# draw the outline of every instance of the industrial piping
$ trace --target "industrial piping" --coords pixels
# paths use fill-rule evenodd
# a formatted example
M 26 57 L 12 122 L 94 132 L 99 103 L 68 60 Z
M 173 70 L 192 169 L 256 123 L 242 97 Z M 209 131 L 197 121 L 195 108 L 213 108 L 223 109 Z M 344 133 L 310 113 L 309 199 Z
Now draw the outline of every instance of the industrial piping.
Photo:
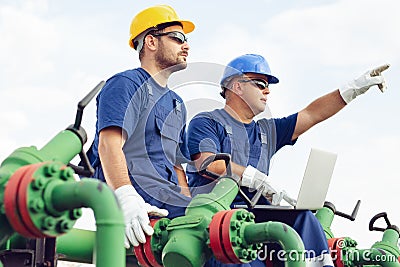
M 93 179 L 83 179 L 79 182 L 75 183 L 69 183 L 55 186 L 52 191 L 51 197 L 49 200 L 53 205 L 56 210 L 61 211 L 68 210 L 80 207 L 88 207 L 93 210 L 96 223 L 96 233 L 94 250 L 95 254 L 96 267 L 125 266 L 125 250 L 123 246 L 124 240 L 124 222 L 122 210 L 120 208 L 113 192 L 103 183 Z M 78 238 L 76 241 L 80 242 Z

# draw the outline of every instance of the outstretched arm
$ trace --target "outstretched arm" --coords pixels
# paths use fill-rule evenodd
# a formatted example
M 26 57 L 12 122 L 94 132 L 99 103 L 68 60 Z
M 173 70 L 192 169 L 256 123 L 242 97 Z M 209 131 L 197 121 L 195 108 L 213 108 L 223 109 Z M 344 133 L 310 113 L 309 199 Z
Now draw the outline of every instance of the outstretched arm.
M 381 73 L 389 67 L 387 64 L 366 72 L 364 74 L 342 86 L 340 88 L 317 99 L 310 104 L 304 109 L 299 112 L 294 132 L 292 138 L 294 140 L 315 125 L 329 118 L 345 107 L 350 102 L 360 95 L 366 93 L 371 86 L 377 85 L 382 92 L 385 90 L 385 81 Z
M 346 103 L 341 96 L 339 90 L 336 90 L 315 100 L 304 109 L 299 112 L 294 132 L 292 138 L 294 140 L 315 125 L 329 118 L 345 107 Z

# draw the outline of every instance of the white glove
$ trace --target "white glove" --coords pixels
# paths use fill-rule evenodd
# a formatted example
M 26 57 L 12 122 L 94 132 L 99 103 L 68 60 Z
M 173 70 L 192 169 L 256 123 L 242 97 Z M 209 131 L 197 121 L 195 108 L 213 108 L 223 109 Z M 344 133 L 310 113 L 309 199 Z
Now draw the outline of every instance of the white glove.
M 143 199 L 131 185 L 125 185 L 116 189 L 115 192 L 116 195 L 123 212 L 125 220 L 125 242 L 124 244 L 125 248 L 129 249 L 130 245 L 137 246 L 141 243 L 145 243 L 146 239 L 145 234 L 152 235 L 154 231 L 150 224 L 150 222 L 148 214 L 163 217 L 168 215 L 168 211 L 164 209 L 160 209 L 145 202 Z
M 348 104 L 358 96 L 366 92 L 371 86 L 378 85 L 382 93 L 386 88 L 386 86 L 384 78 L 381 74 L 381 72 L 387 69 L 390 65 L 384 65 L 377 68 L 368 71 L 361 76 L 351 81 L 344 85 L 339 88 L 340 93 L 344 101 Z
M 240 185 L 247 187 L 251 189 L 257 190 L 263 187 L 262 195 L 270 201 L 272 205 L 278 206 L 283 199 L 293 206 L 296 204 L 296 201 L 290 197 L 288 195 L 285 191 L 280 189 L 276 186 L 272 186 L 269 177 L 252 166 L 248 165 L 243 173 Z
M 273 206 L 279 206 L 282 200 L 284 200 L 289 204 L 293 206 L 296 206 L 297 201 L 289 196 L 286 192 L 286 191 L 283 190 L 278 193 L 273 194 L 269 200 Z

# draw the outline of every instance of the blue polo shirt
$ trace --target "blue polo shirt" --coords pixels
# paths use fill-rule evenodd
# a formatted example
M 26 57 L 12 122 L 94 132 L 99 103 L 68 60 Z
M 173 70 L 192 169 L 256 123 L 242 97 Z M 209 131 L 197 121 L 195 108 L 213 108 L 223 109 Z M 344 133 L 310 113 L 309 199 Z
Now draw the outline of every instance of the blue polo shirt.
M 244 166 L 250 165 L 256 168 L 260 171 L 268 175 L 269 171 L 270 160 L 275 153 L 285 145 L 292 145 L 295 143 L 292 139 L 297 119 L 297 113 L 284 118 L 262 119 L 246 124 L 238 121 L 232 117 L 223 109 L 218 109 L 210 112 L 203 112 L 196 115 L 191 121 L 188 127 L 188 148 L 191 156 L 201 152 L 220 153 L 227 153 L 231 154 L 231 160 L 237 164 Z M 193 192 L 203 193 L 210 190 L 206 185 L 213 181 L 198 174 L 194 166 L 188 166 L 188 182 Z M 248 190 L 244 188 L 242 189 L 247 192 Z M 250 197 L 254 194 L 247 194 Z
M 163 208 L 167 204 L 171 205 L 186 206 L 191 199 L 180 194 L 177 177 L 173 167 L 187 161 L 188 153 L 185 133 L 186 117 L 186 109 L 181 98 L 173 91 L 156 83 L 144 69 L 138 68 L 116 74 L 108 80 L 97 97 L 97 118 L 95 138 L 91 147 L 88 152 L 89 159 L 95 169 L 95 178 L 105 181 L 98 152 L 99 132 L 108 127 L 114 126 L 122 128 L 126 132 L 127 138 L 123 148 L 132 184 L 147 203 Z

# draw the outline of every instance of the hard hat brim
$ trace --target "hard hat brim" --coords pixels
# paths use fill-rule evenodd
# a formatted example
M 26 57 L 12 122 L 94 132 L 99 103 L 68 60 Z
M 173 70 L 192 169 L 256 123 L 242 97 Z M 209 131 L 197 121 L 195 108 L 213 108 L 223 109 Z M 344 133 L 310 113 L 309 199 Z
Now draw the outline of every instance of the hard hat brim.
M 277 77 L 270 75 L 266 75 L 268 78 L 268 83 L 270 84 L 274 84 L 279 83 L 279 79 Z
M 191 21 L 181 20 L 176 22 L 180 22 L 182 25 L 183 30 L 185 34 L 192 32 L 195 28 L 195 26 Z

